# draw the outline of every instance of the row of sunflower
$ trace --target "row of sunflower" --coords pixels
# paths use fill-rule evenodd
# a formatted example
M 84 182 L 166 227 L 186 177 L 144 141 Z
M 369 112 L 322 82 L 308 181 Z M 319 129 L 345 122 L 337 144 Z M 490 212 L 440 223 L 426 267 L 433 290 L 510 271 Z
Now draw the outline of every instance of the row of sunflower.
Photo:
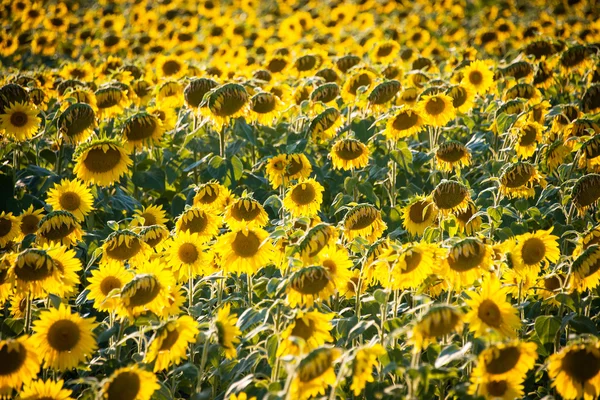
M 0 398 L 37 399 L 170 399 L 449 398 L 515 399 L 560 396 L 567 399 L 600 398 L 600 347 L 597 316 L 600 278 L 600 229 L 596 207 L 600 194 L 600 18 L 594 1 L 473 2 L 313 1 L 94 2 L 15 0 L 1 4 L 0 63 L 1 208 L 0 215 Z

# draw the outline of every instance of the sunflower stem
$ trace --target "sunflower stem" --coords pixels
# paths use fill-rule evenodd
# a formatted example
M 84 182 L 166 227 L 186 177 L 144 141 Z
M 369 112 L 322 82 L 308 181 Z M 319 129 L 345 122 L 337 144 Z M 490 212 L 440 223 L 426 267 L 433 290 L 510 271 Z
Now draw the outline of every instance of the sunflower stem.
M 225 126 L 223 126 L 219 134 L 219 153 L 220 157 L 224 159 L 226 158 L 225 149 L 226 134 L 226 130 Z
M 25 332 L 28 333 L 31 331 L 32 311 L 32 299 L 31 292 L 28 292 L 26 297 L 25 328 Z
M 212 336 L 212 332 L 209 332 L 203 345 L 203 349 L 201 355 L 201 359 L 199 368 L 198 373 L 198 378 L 196 386 L 196 393 L 200 393 L 201 391 L 201 386 L 204 373 L 204 370 L 207 359 L 208 348 L 210 344 L 210 340 Z
M 251 274 L 247 273 L 246 276 L 247 280 L 248 298 L 248 306 L 251 307 L 252 307 L 253 291 L 253 287 Z
M 59 142 L 59 149 L 55 165 L 55 173 L 60 176 L 62 165 L 62 160 L 64 156 L 64 143 L 62 139 Z
M 191 310 L 193 306 L 194 286 L 194 280 L 192 272 L 191 267 L 188 267 L 189 278 L 188 287 L 188 313 L 191 317 L 192 316 L 192 312 Z

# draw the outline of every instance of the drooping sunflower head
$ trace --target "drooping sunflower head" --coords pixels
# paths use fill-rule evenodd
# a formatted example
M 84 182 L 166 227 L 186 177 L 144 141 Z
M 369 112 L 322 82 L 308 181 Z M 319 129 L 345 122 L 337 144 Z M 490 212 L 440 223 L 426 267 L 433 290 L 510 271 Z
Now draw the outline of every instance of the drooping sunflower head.
M 362 69 L 357 69 L 352 71 L 354 71 L 346 80 L 342 90 L 342 96 L 346 102 L 351 102 L 355 100 L 359 94 L 359 88 L 367 89 L 365 91 L 369 91 L 374 84 L 376 79 L 376 75 L 372 71 L 368 69 Z
M 164 132 L 162 121 L 154 115 L 145 112 L 141 112 L 133 115 L 123 123 L 121 134 L 125 142 L 125 147 L 130 151 L 134 149 L 142 149 L 145 145 L 150 147 L 158 144 Z
M 163 308 L 168 306 L 169 287 L 175 284 L 173 276 L 160 265 L 160 261 L 157 260 L 149 262 L 154 264 L 153 268 L 148 268 L 148 271 L 141 271 L 134 276 L 129 282 L 125 283 L 121 289 L 120 298 L 120 306 L 117 312 L 122 317 L 134 317 L 145 312 L 150 311 L 157 315 L 162 315 Z
M 304 178 L 308 178 L 312 171 L 312 166 L 306 155 L 301 153 L 296 153 L 292 154 L 287 154 L 287 160 L 285 174 L 284 176 L 287 183 L 292 180 L 300 180 Z
M 310 96 L 310 101 L 313 103 L 318 103 L 320 102 L 326 104 L 334 101 L 340 94 L 340 89 L 337 83 L 333 82 L 323 84 L 313 90 Z
M 358 56 L 350 54 L 350 55 L 343 56 L 337 59 L 335 63 L 337 68 L 343 73 L 345 73 L 357 65 L 361 62 L 361 58 Z
M 465 287 L 473 284 L 476 280 L 489 273 L 493 263 L 492 255 L 493 251 L 490 245 L 483 243 L 480 239 L 474 238 L 465 238 L 455 243 L 448 251 L 446 258 L 448 277 L 453 284 L 457 287 Z
M 308 132 L 312 139 L 316 141 L 325 141 L 334 137 L 338 128 L 342 125 L 341 115 L 338 109 L 334 107 L 329 107 L 320 113 L 314 118 L 311 121 L 308 128 Z
M 51 291 L 54 285 L 58 285 L 58 270 L 54 261 L 47 251 L 40 249 L 30 248 L 19 253 L 10 272 L 16 282 L 17 290 L 21 291 L 30 292 L 36 295 L 42 295 Z
M 596 205 L 600 196 L 600 174 L 587 174 L 578 179 L 572 189 L 572 199 L 580 214 L 581 215 L 585 214 L 588 209 Z
M 48 213 L 39 223 L 39 226 L 37 234 L 37 240 L 42 244 L 61 244 L 66 246 L 70 246 L 80 241 L 81 241 L 83 233 L 78 219 L 70 212 L 63 210 L 59 210 Z
M 290 391 L 293 397 L 299 399 L 306 399 L 325 394 L 327 388 L 335 383 L 336 377 L 334 370 L 334 362 L 341 356 L 341 352 L 338 348 L 324 347 L 319 347 L 308 354 L 301 360 L 296 370 L 294 378 L 291 385 Z
M 530 84 L 526 83 L 518 83 L 505 91 L 504 96 L 504 100 L 510 100 L 520 98 L 525 100 L 534 104 L 538 102 L 541 98 L 541 94 L 539 90 L 534 86 Z
M 190 207 L 183 211 L 176 221 L 176 232 L 186 232 L 198 234 L 198 236 L 204 240 L 208 240 L 218 233 L 219 228 L 221 224 L 221 218 L 213 210 L 206 208 L 196 206 Z
M 231 229 L 237 229 L 246 226 L 250 227 L 255 226 L 261 228 L 267 224 L 268 220 L 268 216 L 262 205 L 257 201 L 250 197 L 243 197 L 236 200 L 227 208 L 225 215 L 225 221 Z
M 336 238 L 336 231 L 334 227 L 325 223 L 320 223 L 310 229 L 301 239 L 298 248 L 301 257 L 306 260 L 317 256 L 321 250 L 322 250 Z
M 103 252 L 102 264 L 123 263 L 128 262 L 135 267 L 139 263 L 144 261 L 149 251 L 149 247 L 143 241 L 140 236 L 132 231 L 126 230 L 120 230 L 111 233 L 105 240 L 102 246 Z
M 200 207 L 204 207 L 212 209 L 218 212 L 222 212 L 224 206 L 228 201 L 231 194 L 228 188 L 216 182 L 207 182 L 209 183 L 204 183 L 198 186 L 194 199 L 194 205 Z
M 109 186 L 118 180 L 125 174 L 133 163 L 122 143 L 116 139 L 104 138 L 100 138 L 80 145 L 76 151 L 74 172 L 79 179 L 102 186 Z
M 406 106 L 403 106 L 389 118 L 387 123 L 385 133 L 387 138 L 393 140 L 409 137 L 417 133 L 421 130 L 424 123 L 424 119 L 418 111 Z
M 589 114 L 597 112 L 600 110 L 600 83 L 596 83 L 587 88 L 581 99 L 581 108 L 584 113 L 589 113 Z
M 458 224 L 459 231 L 467 234 L 468 235 L 472 235 L 479 230 L 482 224 L 482 217 L 479 215 L 477 215 L 478 209 L 474 202 L 470 200 L 466 209 L 462 211 L 458 211 L 454 212 L 454 215 Z
M 382 283 L 384 287 L 396 290 L 411 288 L 415 289 L 422 285 L 429 275 L 433 273 L 434 259 L 436 252 L 435 246 L 424 243 L 410 243 L 399 249 L 391 248 L 380 257 L 386 259 L 391 267 L 387 276 L 385 274 L 379 279 Z
M 597 172 L 600 168 L 600 136 L 595 135 L 591 138 L 581 145 L 581 152 L 579 160 L 579 168 L 587 168 L 588 171 Z
M 401 88 L 400 82 L 396 80 L 390 80 L 381 83 L 374 87 L 367 97 L 368 105 L 375 110 L 384 110 L 389 104 L 398 94 Z
M 250 98 L 250 108 L 252 112 L 250 115 L 251 120 L 256 121 L 264 125 L 268 125 L 272 124 L 274 119 L 278 118 L 285 105 L 278 97 L 270 92 L 259 92 Z
M 169 236 L 169 230 L 163 225 L 153 225 L 143 228 L 139 233 L 140 238 L 152 248 L 158 251 L 162 250 L 164 246 L 166 240 Z
M 535 196 L 535 184 L 540 184 L 540 186 L 545 187 L 547 182 L 537 170 L 535 166 L 526 162 L 515 162 L 517 163 L 510 164 L 504 171 L 500 178 L 501 185 L 500 188 L 501 193 L 511 198 L 518 197 L 528 198 Z
M 282 342 L 277 351 L 278 356 L 287 355 L 300 355 L 311 351 L 329 342 L 334 341 L 330 333 L 332 329 L 331 321 L 334 315 L 333 313 L 322 313 L 318 311 L 310 311 L 308 312 L 298 311 L 288 326 L 282 333 Z
M 188 346 L 196 341 L 196 337 L 199 332 L 196 321 L 190 316 L 185 315 L 173 320 L 169 321 L 158 328 L 146 354 L 146 362 L 151 362 L 155 361 L 154 370 L 156 372 L 166 369 L 171 365 L 177 365 L 182 360 L 187 359 L 187 350 Z
M 334 169 L 351 170 L 363 168 L 368 164 L 370 151 L 367 146 L 358 140 L 349 138 L 338 140 L 333 146 L 330 155 Z
M 168 220 L 166 216 L 166 212 L 161 205 L 151 205 L 149 206 L 145 206 L 141 209 L 137 209 L 134 214 L 134 217 L 131 222 L 131 226 L 135 227 L 140 226 L 145 227 L 149 227 L 155 225 L 160 225 L 164 226 Z
M 76 144 L 87 140 L 93 132 L 97 124 L 95 112 L 89 104 L 81 103 L 76 103 L 69 106 L 60 116 L 58 120 L 58 133 L 69 143 L 74 143 Z
M 453 86 L 447 89 L 446 94 L 452 98 L 452 103 L 454 107 L 458 112 L 463 113 L 467 113 L 473 107 L 475 94 L 474 90 L 470 87 L 462 84 Z
M 7 109 L 13 104 L 18 103 L 27 104 L 30 100 L 28 93 L 21 85 L 14 83 L 8 83 L 0 88 L 0 114 L 5 114 Z
M 457 141 L 450 140 L 440 145 L 439 146 L 436 152 L 436 157 L 438 168 L 442 171 L 450 172 L 455 168 L 457 168 L 457 174 L 459 175 L 461 167 L 468 167 L 471 163 L 471 155 L 469 149 L 461 143 Z
M 459 331 L 462 327 L 463 323 L 463 315 L 457 308 L 447 305 L 436 305 L 429 310 L 426 314 L 422 316 L 414 326 L 411 333 L 411 341 L 414 345 L 416 349 L 424 349 L 430 344 L 435 342 L 438 337 L 442 337 Z
M 431 197 L 435 205 L 443 215 L 447 215 L 452 212 L 457 211 L 462 211 L 467 208 L 470 198 L 469 189 L 461 182 L 444 180 L 438 184 L 432 193 Z
M 370 204 L 360 204 L 355 206 L 347 212 L 342 222 L 345 238 L 350 241 L 358 237 L 363 238 L 370 242 L 376 241 L 387 227 L 386 223 L 382 220 L 380 211 Z
M 432 200 L 421 196 L 417 196 L 409 202 L 409 204 L 403 208 L 403 227 L 412 235 L 422 235 L 427 227 L 433 225 L 438 215 L 438 211 Z
M 126 107 L 129 102 L 127 95 L 121 88 L 114 86 L 102 87 L 95 92 L 96 104 L 98 111 L 98 115 L 100 119 L 108 119 L 116 116 L 123 111 L 123 108 Z
M 38 111 L 36 107 L 30 103 L 15 102 L 4 108 L 4 112 L 0 114 L 0 130 L 4 130 L 10 137 L 14 138 L 18 141 L 26 141 L 34 136 L 41 124 L 41 120 L 38 116 Z
M 600 246 L 596 245 L 591 245 L 581 254 L 576 258 L 572 265 L 572 282 L 575 289 L 579 291 L 591 290 L 598 286 L 600 282 L 600 273 L 597 272 L 600 270 Z
M 289 279 L 287 290 L 288 295 L 287 300 L 291 307 L 301 306 L 305 306 L 309 307 L 313 306 L 314 302 L 320 300 L 327 300 L 335 291 L 335 285 L 329 272 L 325 267 L 319 266 L 309 266 L 301 269 L 295 272 Z
M 216 129 L 220 130 L 225 123 L 228 123 L 229 119 L 247 115 L 250 107 L 250 97 L 244 86 L 234 83 L 228 83 L 211 90 L 210 94 L 207 95 L 207 106 L 206 111 L 209 117 L 215 125 Z

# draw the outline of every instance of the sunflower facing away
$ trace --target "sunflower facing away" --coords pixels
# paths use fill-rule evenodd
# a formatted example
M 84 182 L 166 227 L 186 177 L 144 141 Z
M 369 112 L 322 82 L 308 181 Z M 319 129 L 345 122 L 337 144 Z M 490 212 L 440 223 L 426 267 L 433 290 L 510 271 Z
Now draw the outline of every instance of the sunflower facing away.
M 341 355 L 341 351 L 336 348 L 321 347 L 314 350 L 303 358 L 300 363 L 295 372 L 295 376 L 293 379 L 290 390 L 293 398 L 303 400 L 316 396 L 325 394 L 328 387 L 336 382 L 336 376 L 334 370 L 334 363 Z
M 373 242 L 380 238 L 387 227 L 386 223 L 382 219 L 380 211 L 370 204 L 360 204 L 355 206 L 346 213 L 342 222 L 344 231 L 344 236 L 348 242 L 358 237 L 363 238 L 370 242 Z
M 331 343 L 334 340 L 330 333 L 333 328 L 331 323 L 334 313 L 322 313 L 315 310 L 306 312 L 302 311 L 298 311 L 291 322 L 281 334 L 281 342 L 277 350 L 277 356 L 290 355 L 298 355 L 305 354 L 327 343 Z
M 58 309 L 50 309 L 40 314 L 40 319 L 34 322 L 32 338 L 38 343 L 40 353 L 44 360 L 44 366 L 60 371 L 65 371 L 74 368 L 91 357 L 97 348 L 96 340 L 92 332 L 98 324 L 91 318 L 81 318 L 78 313 L 73 314 L 68 306 L 61 304 Z
M 463 325 L 463 315 L 457 308 L 447 305 L 436 305 L 429 310 L 414 326 L 410 335 L 410 340 L 414 345 L 416 350 L 424 349 L 430 344 L 436 342 L 437 338 L 445 336 L 455 332 L 459 332 Z
M 225 210 L 224 220 L 231 229 L 240 229 L 244 227 L 252 227 L 263 228 L 268 222 L 268 216 L 262 205 L 257 201 L 250 197 L 243 197 L 236 200 Z
M 287 301 L 291 307 L 297 307 L 298 305 L 310 307 L 317 301 L 321 301 L 329 299 L 334 293 L 336 289 L 335 284 L 328 269 L 321 266 L 310 266 L 300 269 L 292 274 L 289 280 L 287 288 Z
M 71 212 L 59 210 L 48 213 L 40 222 L 37 237 L 38 242 L 42 244 L 61 244 L 67 246 L 74 245 L 82 240 L 83 231 L 77 218 Z

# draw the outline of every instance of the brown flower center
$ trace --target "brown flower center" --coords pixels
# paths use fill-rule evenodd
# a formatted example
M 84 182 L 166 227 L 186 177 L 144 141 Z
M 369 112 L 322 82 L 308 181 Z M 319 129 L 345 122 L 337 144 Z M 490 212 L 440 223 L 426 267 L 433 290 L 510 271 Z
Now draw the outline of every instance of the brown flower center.
M 103 295 L 106 296 L 113 290 L 116 289 L 120 289 L 122 285 L 122 283 L 117 277 L 113 276 L 107 276 L 101 281 L 100 285 L 100 289 Z
M 600 370 L 600 359 L 592 352 L 585 349 L 568 351 L 565 355 L 562 361 L 561 368 L 568 375 L 579 383 L 583 384 L 597 375 Z
M 107 400 L 135 400 L 137 397 L 141 387 L 140 377 L 134 372 L 125 371 L 121 373 L 110 382 L 107 391 Z
M 61 207 L 66 210 L 71 212 L 79 209 L 81 204 L 81 200 L 78 194 L 74 192 L 65 192 L 60 196 L 59 201 Z
M 7 235 L 11 230 L 13 225 L 11 220 L 9 219 L 3 218 L 1 219 L 0 220 L 0 237 L 3 237 Z
M 412 222 L 417 223 L 422 223 L 428 220 L 431 216 L 432 211 L 431 210 L 431 203 L 427 201 L 423 200 L 419 200 L 410 206 L 409 211 L 409 217 Z
M 22 127 L 26 125 L 28 121 L 28 115 L 25 113 L 21 111 L 17 111 L 13 113 L 12 113 L 10 117 L 11 126 L 12 125 L 18 128 Z
M 432 97 L 434 98 L 429 99 L 426 104 L 425 106 L 425 110 L 429 115 L 436 116 L 441 114 L 445 111 L 446 107 L 444 100 L 441 99 L 436 97 Z
M 499 328 L 502 322 L 502 315 L 500 310 L 496 303 L 491 300 L 486 299 L 479 305 L 478 312 L 478 317 L 486 324 L 494 328 Z
M 498 397 L 503 397 L 506 392 L 508 388 L 508 386 L 506 380 L 503 380 L 499 381 L 491 381 L 486 383 L 486 387 L 487 391 L 491 396 Z
M 500 350 L 498 352 L 494 357 L 485 364 L 485 368 L 488 373 L 493 375 L 502 374 L 508 372 L 514 368 L 519 361 L 521 354 L 520 349 L 515 346 L 510 346 L 512 347 L 507 347 Z
M 109 147 L 106 152 L 101 148 L 93 148 L 88 151 L 83 160 L 85 167 L 93 173 L 105 173 L 113 170 L 120 162 L 122 157 L 120 151 L 112 147 Z
M 469 72 L 469 76 L 468 78 L 471 83 L 475 85 L 478 85 L 482 83 L 483 81 L 483 76 L 481 72 L 476 70 Z
M 197 214 L 192 213 L 188 213 L 188 217 L 186 221 L 186 219 L 182 218 L 181 231 L 188 231 L 191 233 L 201 233 L 205 230 L 208 225 L 208 216 L 205 212 L 201 212 Z
M 63 353 L 71 350 L 79 343 L 80 337 L 80 329 L 76 323 L 68 319 L 64 319 L 54 322 L 49 328 L 47 336 L 48 342 L 53 349 Z
M 177 341 L 179 337 L 179 332 L 175 327 L 175 329 L 168 331 L 168 332 L 166 336 L 162 341 L 159 351 L 169 350 L 170 349 L 174 346 Z
M 544 259 L 546 252 L 546 248 L 544 243 L 540 238 L 533 237 L 526 240 L 522 247 L 521 256 L 526 265 L 536 265 Z
M 0 350 L 0 376 L 6 376 L 18 372 L 25 362 L 27 358 L 27 352 L 24 346 L 19 343 L 15 350 L 13 347 L 9 352 L 9 347 L 7 343 Z
M 303 183 L 305 184 L 300 184 L 295 187 L 292 191 L 291 195 L 291 199 L 298 205 L 305 205 L 309 204 L 314 201 L 316 197 L 316 193 L 315 189 L 313 185 L 309 183 Z
M 409 129 L 418 124 L 419 117 L 416 113 L 402 112 L 394 118 L 392 125 L 394 129 L 400 131 Z
M 115 245 L 107 247 L 106 254 L 112 259 L 122 261 L 127 260 L 133 257 L 138 254 L 141 249 L 141 245 L 140 240 L 136 238 L 132 238 L 128 246 L 125 241 L 120 244 Z
M 197 249 L 195 245 L 191 243 L 183 243 L 178 250 L 178 254 L 179 258 L 183 263 L 187 264 L 191 264 L 197 261 L 199 254 Z
M 252 231 L 248 231 L 246 235 L 242 232 L 238 232 L 232 244 L 232 248 L 236 255 L 243 258 L 247 258 L 252 257 L 258 253 L 260 246 L 261 242 L 258 236 Z

